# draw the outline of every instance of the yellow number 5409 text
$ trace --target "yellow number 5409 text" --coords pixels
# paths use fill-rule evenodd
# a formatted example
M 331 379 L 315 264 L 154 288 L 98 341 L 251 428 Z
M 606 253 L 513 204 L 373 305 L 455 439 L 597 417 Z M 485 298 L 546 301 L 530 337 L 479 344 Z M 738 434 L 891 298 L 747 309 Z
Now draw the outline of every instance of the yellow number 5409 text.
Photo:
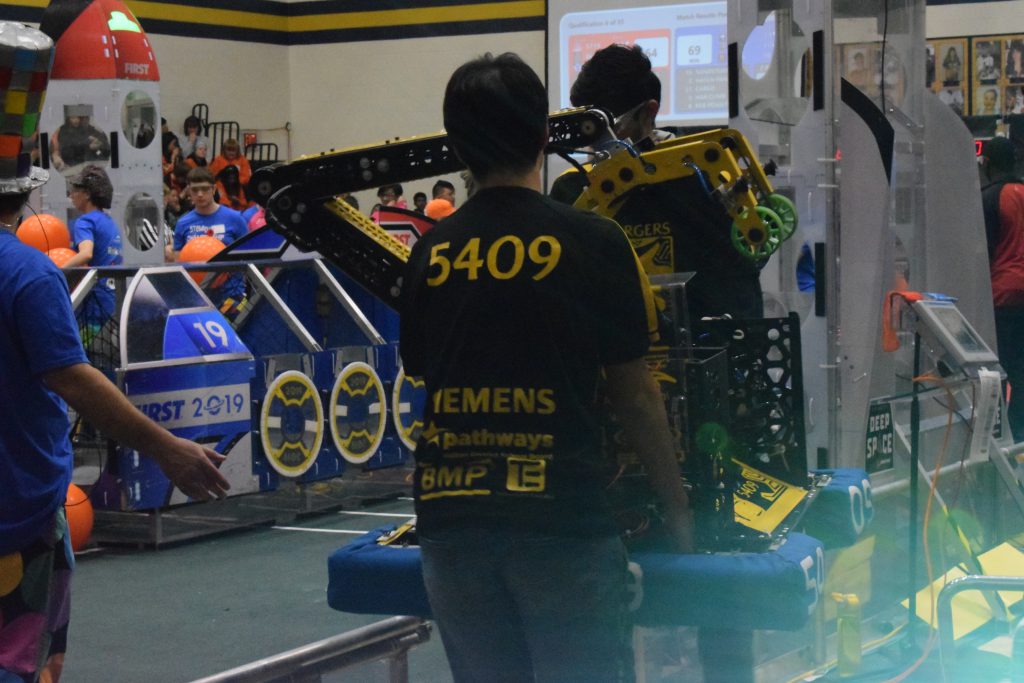
M 512 280 L 521 274 L 525 265 L 530 262 L 529 275 L 535 282 L 546 278 L 555 268 L 560 260 L 562 249 L 558 239 L 549 235 L 542 235 L 534 238 L 527 247 L 517 235 L 505 235 L 491 243 L 482 256 L 481 238 L 471 238 L 453 260 L 448 255 L 452 242 L 442 242 L 432 247 L 429 261 L 433 274 L 427 278 L 427 284 L 432 287 L 442 285 L 452 275 L 463 271 L 468 281 L 477 281 L 483 273 L 496 280 Z

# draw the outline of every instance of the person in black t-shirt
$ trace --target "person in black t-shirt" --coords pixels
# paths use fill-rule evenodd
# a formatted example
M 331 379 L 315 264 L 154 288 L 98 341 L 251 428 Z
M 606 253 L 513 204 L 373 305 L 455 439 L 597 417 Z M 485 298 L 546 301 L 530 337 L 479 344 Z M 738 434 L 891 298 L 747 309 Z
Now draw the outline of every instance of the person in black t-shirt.
M 758 266 L 741 255 L 731 244 L 732 220 L 722 206 L 710 197 L 700 178 L 694 176 L 635 188 L 614 217 L 628 235 L 648 275 L 695 271 L 696 275 L 686 285 L 690 319 L 727 314 L 740 318 L 755 318 L 763 316 L 763 301 Z M 639 46 L 612 45 L 598 51 L 584 65 L 569 94 L 573 106 L 599 106 L 615 115 L 615 133 L 619 139 L 628 140 L 641 152 L 652 149 L 656 143 L 671 138 L 670 134 L 656 129 L 656 117 L 660 107 L 661 83 L 652 70 L 650 61 Z M 571 170 L 554 180 L 551 197 L 571 205 L 585 188 L 586 180 L 582 174 Z
M 662 400 L 644 361 L 654 321 L 650 290 L 626 237 L 613 221 L 554 202 L 541 193 L 540 172 L 547 135 L 547 97 L 539 78 L 518 56 L 508 53 L 469 61 L 451 76 L 444 99 L 444 122 L 453 150 L 474 175 L 479 191 L 414 245 L 404 279 L 401 319 L 401 353 L 406 374 L 424 378 L 428 397 L 422 436 L 417 444 L 414 488 L 425 585 L 456 681 L 585 680 L 589 682 L 630 680 L 633 676 L 626 607 L 627 558 L 605 494 L 607 468 L 598 425 L 605 396 L 637 451 L 661 500 L 672 541 L 681 552 L 691 549 L 692 524 Z

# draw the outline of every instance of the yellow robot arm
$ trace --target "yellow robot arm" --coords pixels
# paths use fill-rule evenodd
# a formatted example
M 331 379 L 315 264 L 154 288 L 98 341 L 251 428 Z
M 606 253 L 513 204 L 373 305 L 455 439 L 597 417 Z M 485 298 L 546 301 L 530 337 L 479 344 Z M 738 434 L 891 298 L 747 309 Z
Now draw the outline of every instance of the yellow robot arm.
M 737 130 L 721 129 L 665 141 L 649 151 L 640 153 L 626 147 L 594 165 L 587 175 L 589 185 L 576 201 L 575 206 L 613 217 L 621 207 L 627 194 L 639 186 L 664 182 L 701 173 L 707 179 L 711 192 L 733 220 L 732 242 L 740 253 L 754 260 L 767 259 L 796 228 L 796 213 L 791 201 L 775 193 L 763 169 L 750 149 L 746 140 Z

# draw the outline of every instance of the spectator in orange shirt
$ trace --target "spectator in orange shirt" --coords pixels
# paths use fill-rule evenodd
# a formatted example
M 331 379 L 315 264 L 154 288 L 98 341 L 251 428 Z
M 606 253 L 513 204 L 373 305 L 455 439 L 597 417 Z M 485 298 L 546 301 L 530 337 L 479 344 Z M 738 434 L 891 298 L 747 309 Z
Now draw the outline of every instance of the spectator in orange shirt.
M 240 146 L 237 140 L 233 139 L 228 139 L 221 145 L 221 154 L 217 155 L 209 164 L 209 171 L 216 177 L 228 166 L 233 166 L 238 169 L 239 179 L 241 186 L 247 186 L 252 174 L 251 168 L 247 159 L 242 155 Z

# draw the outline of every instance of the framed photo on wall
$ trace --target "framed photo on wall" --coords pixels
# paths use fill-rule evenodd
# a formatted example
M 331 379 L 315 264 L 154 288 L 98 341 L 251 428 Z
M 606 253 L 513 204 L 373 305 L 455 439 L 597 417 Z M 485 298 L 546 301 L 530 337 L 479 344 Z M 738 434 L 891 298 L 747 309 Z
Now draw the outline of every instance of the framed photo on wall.
M 871 97 L 876 96 L 878 90 L 875 77 L 879 70 L 878 59 L 878 45 L 874 43 L 850 43 L 842 45 L 841 59 L 842 69 L 842 76 L 853 85 Z
M 967 38 L 947 38 L 927 41 L 934 46 L 936 65 L 936 78 L 932 88 L 937 91 L 943 88 L 963 88 L 966 80 L 967 80 L 965 70 L 967 59 Z
M 970 113 L 975 116 L 1003 116 L 1024 112 L 1024 103 L 1020 102 L 1021 91 L 1019 86 L 1024 85 L 1024 34 L 973 37 L 971 41 L 971 51 L 972 55 Z
M 1002 74 L 1002 41 L 998 39 L 976 39 L 973 46 L 974 64 L 974 80 L 981 85 L 996 85 Z
M 1024 83 L 1024 36 L 1018 36 L 1005 40 L 1005 49 L 1003 62 L 1004 64 L 1004 74 L 1009 83 Z
M 968 38 L 944 38 L 926 41 L 926 82 L 928 87 L 937 94 L 941 101 L 948 105 L 960 116 L 966 115 L 969 109 L 967 99 L 967 89 L 968 81 L 967 72 Z

